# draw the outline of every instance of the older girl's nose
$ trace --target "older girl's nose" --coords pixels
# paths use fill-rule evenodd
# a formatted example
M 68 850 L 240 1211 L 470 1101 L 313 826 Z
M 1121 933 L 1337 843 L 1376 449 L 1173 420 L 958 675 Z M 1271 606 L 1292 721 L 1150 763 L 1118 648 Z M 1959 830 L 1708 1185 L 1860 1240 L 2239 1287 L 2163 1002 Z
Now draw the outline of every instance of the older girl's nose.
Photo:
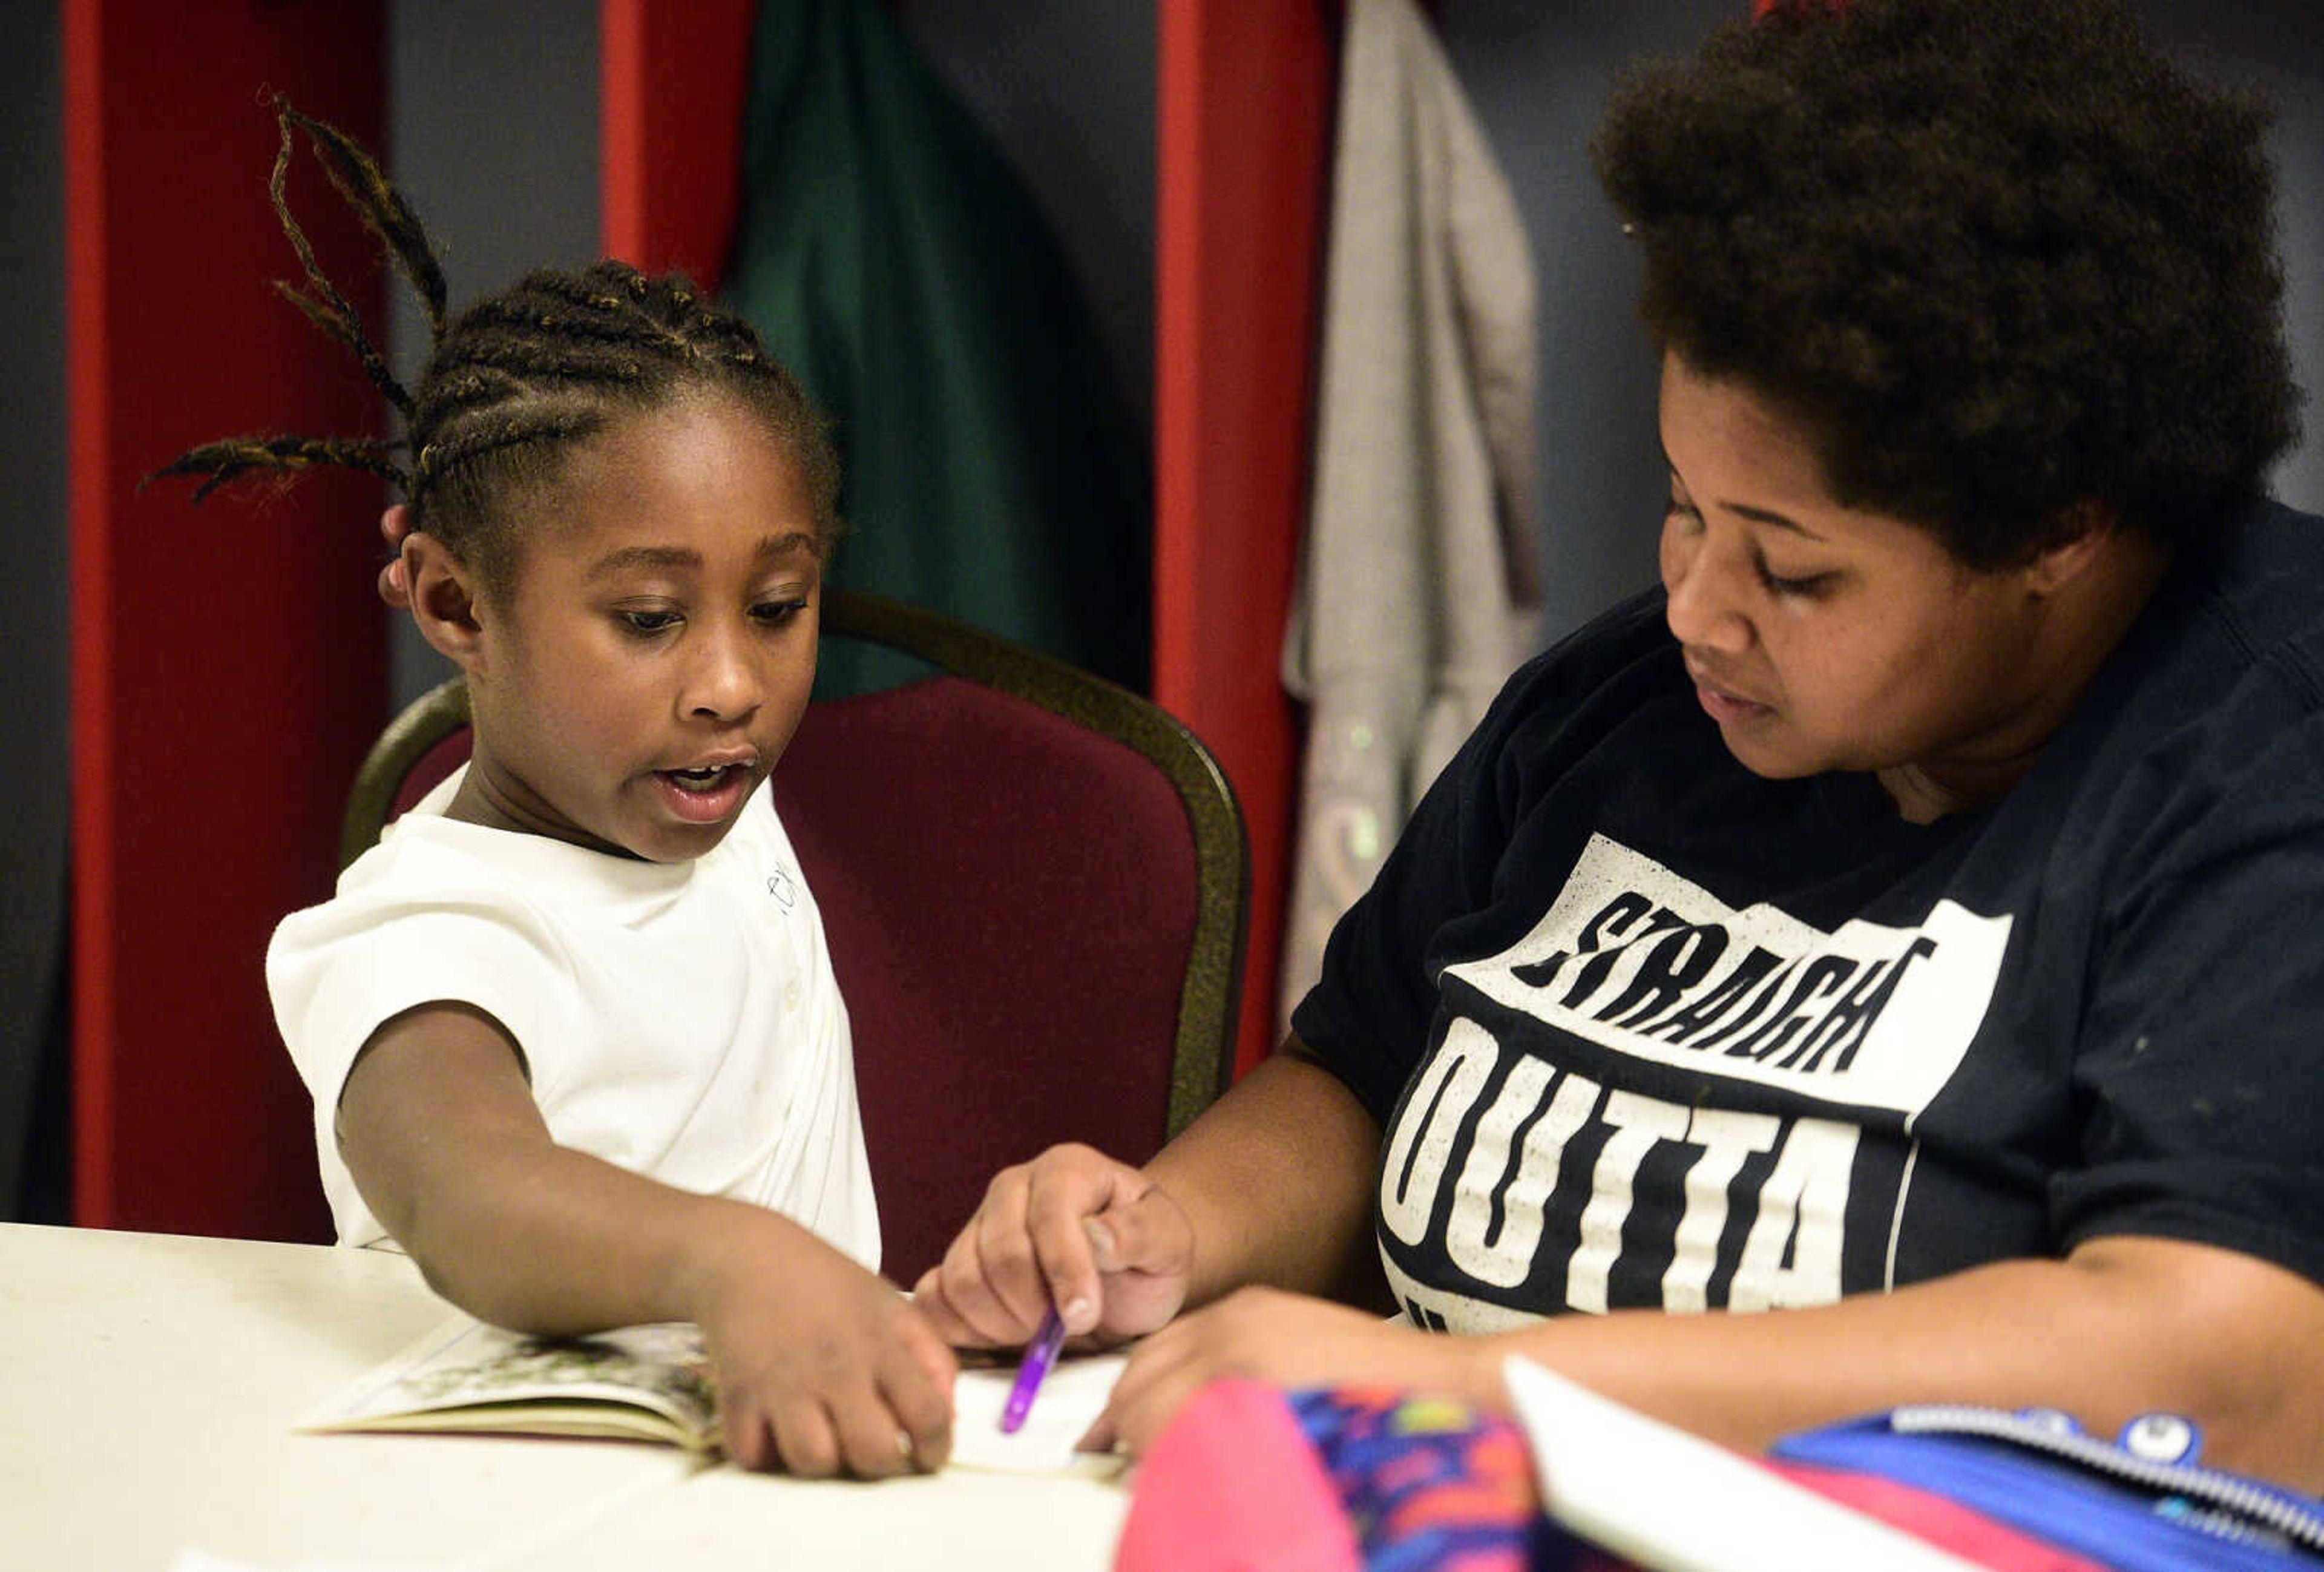
M 1697 527 L 1690 529 L 1674 522 L 1665 529 L 1660 550 L 1661 576 L 1666 593 L 1666 623 L 1674 637 L 1683 645 L 1733 651 L 1748 647 L 1753 633 L 1740 604 L 1739 590 L 1749 569 L 1748 564 L 1733 561 Z

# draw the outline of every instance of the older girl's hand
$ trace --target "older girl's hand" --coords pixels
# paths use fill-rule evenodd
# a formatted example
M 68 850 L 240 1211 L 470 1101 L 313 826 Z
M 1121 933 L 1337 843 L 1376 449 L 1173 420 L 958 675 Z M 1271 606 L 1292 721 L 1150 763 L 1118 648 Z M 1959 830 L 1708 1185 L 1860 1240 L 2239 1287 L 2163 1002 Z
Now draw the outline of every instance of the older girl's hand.
M 1506 1408 L 1493 1339 L 1424 1332 L 1400 1319 L 1392 1320 L 1321 1299 L 1265 1288 L 1246 1288 L 1155 1333 L 1133 1350 L 1104 1411 L 1081 1445 L 1102 1451 L 1120 1445 L 1134 1455 L 1147 1450 L 1185 1401 L 1213 1380 L 1235 1375 L 1285 1388 L 1332 1385 L 1377 1385 L 1459 1399 L 1480 1409 Z
M 1067 1144 L 1000 1173 L 938 1266 L 925 1274 L 915 1288 L 914 1302 L 941 1335 L 956 1346 L 1008 1347 L 1028 1342 L 1052 1303 L 1082 1346 L 1106 1345 L 1145 1334 L 1167 1323 L 1185 1302 L 1193 1248 L 1192 1229 L 1183 1210 L 1147 1176 L 1086 1146 Z

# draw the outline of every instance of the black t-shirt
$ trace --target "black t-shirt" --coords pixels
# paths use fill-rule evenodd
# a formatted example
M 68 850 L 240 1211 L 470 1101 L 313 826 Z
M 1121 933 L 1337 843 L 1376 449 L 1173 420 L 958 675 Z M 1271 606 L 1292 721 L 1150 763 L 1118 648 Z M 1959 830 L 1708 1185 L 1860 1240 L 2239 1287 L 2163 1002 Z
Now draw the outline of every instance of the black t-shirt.
M 2065 724 L 2001 803 L 1920 827 L 1904 821 L 1868 774 L 1763 781 L 1737 763 L 1694 697 L 1655 593 L 1623 605 L 1520 671 L 1422 803 L 1369 893 L 1342 920 L 1292 1025 L 1381 1121 L 1377 1232 L 1391 1284 L 1416 1321 L 1480 1331 L 1570 1308 L 1748 1308 L 1821 1303 L 2009 1257 L 2057 1256 L 2099 1234 L 2149 1234 L 2211 1243 L 2324 1277 L 2324 523 L 2270 504 L 2224 523 L 2213 547 L 2183 557 Z

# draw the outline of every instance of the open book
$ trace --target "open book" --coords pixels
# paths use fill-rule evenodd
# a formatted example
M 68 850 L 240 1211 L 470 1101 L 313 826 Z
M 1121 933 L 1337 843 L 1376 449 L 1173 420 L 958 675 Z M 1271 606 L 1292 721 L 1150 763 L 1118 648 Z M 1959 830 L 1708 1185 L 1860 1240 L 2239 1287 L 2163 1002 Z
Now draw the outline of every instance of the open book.
M 628 1327 L 578 1339 L 543 1339 L 515 1334 L 457 1314 L 305 1417 L 299 1428 L 311 1431 L 420 1431 L 593 1437 L 670 1444 L 708 1455 L 719 1450 L 715 1392 L 698 1327 L 682 1322 Z M 954 1466 L 1010 1472 L 1111 1474 L 1120 1464 L 1111 1456 L 1075 1452 L 1074 1444 L 1101 1411 L 1125 1357 L 1111 1355 L 1062 1359 L 1049 1373 L 1021 1429 L 1004 1436 L 998 1425 L 1015 1372 L 1013 1364 L 963 1368 L 954 1388 Z

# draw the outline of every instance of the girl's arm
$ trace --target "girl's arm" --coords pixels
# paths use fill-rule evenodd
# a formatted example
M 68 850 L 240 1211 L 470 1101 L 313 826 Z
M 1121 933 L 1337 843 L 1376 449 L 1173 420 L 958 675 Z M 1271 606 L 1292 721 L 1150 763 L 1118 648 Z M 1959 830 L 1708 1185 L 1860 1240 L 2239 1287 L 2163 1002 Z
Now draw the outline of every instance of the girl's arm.
M 515 1044 L 487 1014 L 447 1002 L 408 1011 L 376 1031 L 345 1083 L 337 1120 L 342 1152 L 366 1203 L 443 1297 L 482 1318 L 521 1332 L 565 1336 L 656 1320 L 691 1320 L 702 1325 L 718 1375 L 725 1443 L 731 1455 L 750 1467 L 781 1464 L 797 1473 L 881 1475 L 941 1465 L 948 1450 L 953 1355 L 918 1314 L 890 1286 L 786 1216 L 746 1203 L 681 1191 L 554 1142 L 532 1097 Z

